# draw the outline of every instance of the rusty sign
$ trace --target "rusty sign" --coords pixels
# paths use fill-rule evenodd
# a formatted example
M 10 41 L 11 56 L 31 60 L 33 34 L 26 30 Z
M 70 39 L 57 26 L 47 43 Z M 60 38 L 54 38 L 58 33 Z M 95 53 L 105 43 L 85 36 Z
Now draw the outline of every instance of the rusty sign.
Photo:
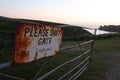
M 28 24 L 20 24 L 17 30 L 17 32 L 15 44 L 14 62 L 16 64 L 20 64 L 33 61 L 41 58 L 52 56 L 58 54 L 60 47 L 62 37 L 62 33 L 63 33 L 60 27 L 54 26 L 48 26 Z

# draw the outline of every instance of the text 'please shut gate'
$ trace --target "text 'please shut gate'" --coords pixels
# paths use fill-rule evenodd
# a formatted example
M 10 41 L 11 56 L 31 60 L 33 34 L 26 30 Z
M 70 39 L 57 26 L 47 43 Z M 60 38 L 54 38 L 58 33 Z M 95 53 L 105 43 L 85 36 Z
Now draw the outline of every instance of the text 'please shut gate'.
M 31 24 L 20 24 L 17 30 L 17 34 L 15 43 L 15 47 L 14 62 L 16 64 L 20 64 L 33 61 L 38 59 L 41 58 L 47 57 L 50 56 L 57 54 L 58 54 L 60 47 L 60 45 L 62 37 L 62 33 L 63 33 L 60 27 L 52 26 L 35 25 Z

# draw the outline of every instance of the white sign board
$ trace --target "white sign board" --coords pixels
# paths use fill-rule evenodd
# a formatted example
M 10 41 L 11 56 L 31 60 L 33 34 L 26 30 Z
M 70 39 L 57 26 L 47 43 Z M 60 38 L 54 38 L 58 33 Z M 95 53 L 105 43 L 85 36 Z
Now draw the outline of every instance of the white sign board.
M 46 57 L 51 56 L 58 54 L 60 47 L 62 37 L 62 33 L 63 33 L 60 27 L 56 26 L 45 26 L 47 25 L 43 26 L 39 25 L 27 24 L 20 24 L 17 30 L 17 33 L 15 45 L 14 61 L 15 64 L 20 64 L 33 61 L 38 59 Z

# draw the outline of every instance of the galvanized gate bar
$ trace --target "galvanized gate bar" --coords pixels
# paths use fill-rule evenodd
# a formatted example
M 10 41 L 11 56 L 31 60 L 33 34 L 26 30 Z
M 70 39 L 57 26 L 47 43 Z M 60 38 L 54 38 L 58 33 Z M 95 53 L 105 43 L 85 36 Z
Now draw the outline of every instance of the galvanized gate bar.
M 58 79 L 59 80 L 61 80 L 69 74 L 79 67 L 84 63 L 91 57 L 89 56 L 86 58 L 79 64 L 69 71 Z
M 80 44 L 81 46 L 92 42 L 95 40 L 91 40 Z
M 72 80 L 76 80 L 87 68 L 86 66 L 74 79 Z
M 50 58 L 51 60 L 51 57 L 49 57 L 49 59 L 48 57 L 46 61 L 38 71 L 33 79 L 34 80 L 36 80 L 38 77 L 40 73 L 49 61 Z
M 45 78 L 58 69 L 67 64 L 80 58 L 84 55 L 85 55 L 91 51 L 91 49 L 89 49 L 89 50 L 85 52 L 79 56 L 76 57 L 71 60 L 64 63 L 53 69 L 39 78 L 36 80 L 43 80 Z
M 3 68 L 11 66 L 12 62 L 12 61 L 9 62 L 0 64 L 0 69 L 4 69 Z
M 76 45 L 64 48 L 61 48 L 60 51 L 70 49 L 80 46 L 93 42 L 93 40 L 88 41 L 77 45 Z
M 74 48 L 79 46 L 80 45 L 75 45 L 73 46 L 68 47 L 64 48 L 61 48 L 60 51 L 61 51 Z
M 81 68 L 79 68 L 81 69 L 77 71 L 74 75 L 69 78 L 69 80 L 73 80 L 75 77 L 75 76 L 79 75 L 82 70 L 83 72 L 86 67 L 87 69 L 87 66 L 89 62 L 89 61 Z
M 25 79 L 16 77 L 8 75 L 1 73 L 0 72 L 0 76 L 3 76 L 11 79 L 22 80 L 27 80 Z

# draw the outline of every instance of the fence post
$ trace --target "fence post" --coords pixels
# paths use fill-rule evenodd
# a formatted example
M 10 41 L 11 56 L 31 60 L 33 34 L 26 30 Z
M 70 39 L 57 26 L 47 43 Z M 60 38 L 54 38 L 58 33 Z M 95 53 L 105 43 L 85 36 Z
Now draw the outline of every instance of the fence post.
M 91 50 L 90 54 L 91 58 L 90 56 L 90 63 L 92 61 L 93 49 L 95 41 L 95 37 L 96 35 L 97 29 L 95 29 L 92 39 L 93 40 L 91 44 Z

